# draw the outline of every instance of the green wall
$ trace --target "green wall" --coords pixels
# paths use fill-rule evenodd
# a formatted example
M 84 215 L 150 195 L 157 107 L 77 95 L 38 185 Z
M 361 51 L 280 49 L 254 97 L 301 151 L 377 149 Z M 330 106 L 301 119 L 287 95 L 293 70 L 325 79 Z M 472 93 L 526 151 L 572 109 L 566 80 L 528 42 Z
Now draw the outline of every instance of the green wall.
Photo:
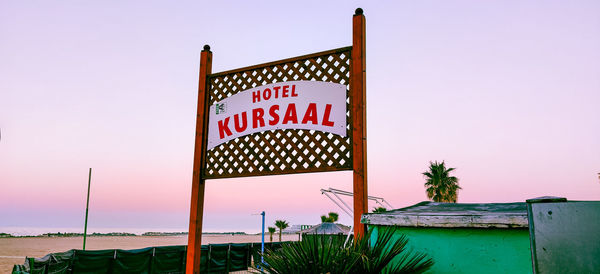
M 532 273 L 532 269 L 529 236 L 528 228 L 510 229 L 484 228 L 439 228 L 395 227 L 397 235 L 405 234 L 409 240 L 408 247 L 414 250 L 425 252 L 434 259 L 435 263 L 428 273 Z M 388 226 L 369 226 L 369 229 L 374 229 L 373 238 L 380 229 L 390 228 Z

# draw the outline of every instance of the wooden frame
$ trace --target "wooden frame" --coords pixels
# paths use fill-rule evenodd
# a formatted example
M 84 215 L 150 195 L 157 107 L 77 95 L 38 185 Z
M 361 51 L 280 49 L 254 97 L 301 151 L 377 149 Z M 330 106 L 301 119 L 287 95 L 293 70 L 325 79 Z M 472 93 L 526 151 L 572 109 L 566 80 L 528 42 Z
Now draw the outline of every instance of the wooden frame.
M 200 273 L 202 224 L 203 218 L 204 192 L 205 190 L 205 180 L 201 175 L 202 168 L 205 164 L 206 158 L 207 129 L 208 121 L 208 107 L 207 76 L 211 73 L 212 67 L 212 53 L 209 46 L 205 45 L 201 55 L 198 91 L 198 98 L 196 124 L 195 147 L 194 156 L 192 186 L 191 197 L 190 216 L 188 242 L 186 260 L 186 273 Z
M 351 124 L 347 122 L 347 137 L 311 130 L 273 130 L 260 132 L 240 137 L 218 146 L 207 152 L 206 165 L 203 171 L 203 178 L 209 179 L 287 174 L 313 172 L 348 170 L 352 169 Z M 259 65 L 208 75 L 209 93 L 209 104 L 213 104 L 223 99 L 248 89 L 264 85 L 278 82 L 302 80 L 307 81 L 325 81 L 343 84 L 349 88 L 351 47 L 345 47 Z M 347 93 L 347 121 L 351 120 L 349 91 Z
M 366 100 L 366 38 L 366 29 L 365 18 L 362 9 L 358 8 L 353 18 L 353 38 L 351 72 L 352 121 L 353 149 L 353 195 L 354 217 L 354 228 L 355 236 L 362 236 L 366 231 L 366 225 L 361 224 L 361 215 L 368 212 L 367 171 L 367 159 Z
M 212 52 L 207 44 L 201 54 L 195 145 L 186 273 L 199 273 L 205 179 L 211 179 L 331 171 L 353 170 L 354 206 L 354 229 L 356 238 L 364 235 L 366 226 L 360 223 L 361 216 L 368 211 L 367 202 L 366 133 L 365 18 L 360 7 L 353 17 L 353 43 L 351 47 L 345 47 L 252 66 L 211 74 L 212 62 Z M 279 82 L 300 80 L 309 81 L 326 81 L 347 85 L 347 137 L 342 137 L 334 134 L 312 130 L 271 130 L 243 136 L 229 141 L 207 151 L 207 128 L 210 105 L 242 91 L 259 86 Z

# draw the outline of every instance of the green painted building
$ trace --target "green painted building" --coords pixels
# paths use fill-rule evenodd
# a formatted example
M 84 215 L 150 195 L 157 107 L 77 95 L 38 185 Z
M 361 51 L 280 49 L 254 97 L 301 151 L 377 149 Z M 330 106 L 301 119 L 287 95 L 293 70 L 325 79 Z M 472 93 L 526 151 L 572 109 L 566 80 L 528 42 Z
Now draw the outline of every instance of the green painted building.
M 362 223 L 368 224 L 370 229 L 376 232 L 393 227 L 397 230 L 397 235 L 406 234 L 409 240 L 409 247 L 417 251 L 425 252 L 434 259 L 435 263 L 428 273 L 532 273 L 532 269 L 527 210 L 526 203 L 497 203 L 475 204 L 449 203 L 422 202 L 415 205 L 408 207 L 381 213 L 363 214 Z

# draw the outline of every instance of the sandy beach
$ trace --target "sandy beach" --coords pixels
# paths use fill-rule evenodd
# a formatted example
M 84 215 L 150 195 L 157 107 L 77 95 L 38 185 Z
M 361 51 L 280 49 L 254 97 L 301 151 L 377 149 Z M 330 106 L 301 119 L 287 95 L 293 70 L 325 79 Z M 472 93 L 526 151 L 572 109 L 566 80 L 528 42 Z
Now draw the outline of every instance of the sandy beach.
M 42 257 L 50 253 L 66 251 L 72 249 L 82 249 L 83 237 L 27 237 L 25 238 L 0 238 L 0 273 L 10 273 L 14 264 L 23 264 L 26 257 Z M 86 244 L 86 249 L 90 250 L 113 249 L 134 249 L 154 246 L 187 245 L 187 236 L 99 236 L 97 237 L 87 237 Z M 261 242 L 261 235 L 203 235 L 202 244 L 233 243 Z M 298 235 L 284 235 L 281 236 L 283 241 L 291 241 L 298 240 Z M 273 236 L 274 241 L 278 241 L 278 235 Z M 269 242 L 269 236 L 265 235 L 265 241 Z

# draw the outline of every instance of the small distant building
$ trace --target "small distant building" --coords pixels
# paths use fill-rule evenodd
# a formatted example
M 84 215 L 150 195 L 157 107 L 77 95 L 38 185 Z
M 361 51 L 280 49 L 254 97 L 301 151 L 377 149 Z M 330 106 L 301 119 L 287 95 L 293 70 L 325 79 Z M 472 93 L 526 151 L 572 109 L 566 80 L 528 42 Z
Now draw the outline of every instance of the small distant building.
M 335 237 L 346 238 L 351 229 L 350 227 L 337 223 L 329 223 L 325 222 L 327 223 L 322 223 L 311 227 L 311 228 L 306 229 L 299 232 L 302 236 L 302 239 L 308 239 L 313 236 L 318 235 L 327 235 L 331 237 Z
M 369 229 L 376 231 L 392 227 L 397 228 L 398 235 L 405 234 L 409 240 L 408 246 L 417 251 L 423 251 L 433 258 L 435 263 L 429 273 L 532 273 L 532 266 L 528 224 L 527 203 L 491 203 L 477 204 L 455 203 L 441 203 L 425 201 L 409 207 L 378 213 L 369 213 L 362 216 L 362 223 L 369 225 Z
M 288 234 L 298 233 L 301 231 L 309 228 L 313 226 L 311 225 L 293 225 L 283 230 L 283 233 Z
M 325 222 L 327 223 L 322 223 L 311 227 L 307 229 L 300 231 L 300 233 L 305 234 L 321 234 L 330 235 L 345 234 L 347 235 L 350 231 L 351 227 L 347 226 L 337 223 L 331 223 Z

